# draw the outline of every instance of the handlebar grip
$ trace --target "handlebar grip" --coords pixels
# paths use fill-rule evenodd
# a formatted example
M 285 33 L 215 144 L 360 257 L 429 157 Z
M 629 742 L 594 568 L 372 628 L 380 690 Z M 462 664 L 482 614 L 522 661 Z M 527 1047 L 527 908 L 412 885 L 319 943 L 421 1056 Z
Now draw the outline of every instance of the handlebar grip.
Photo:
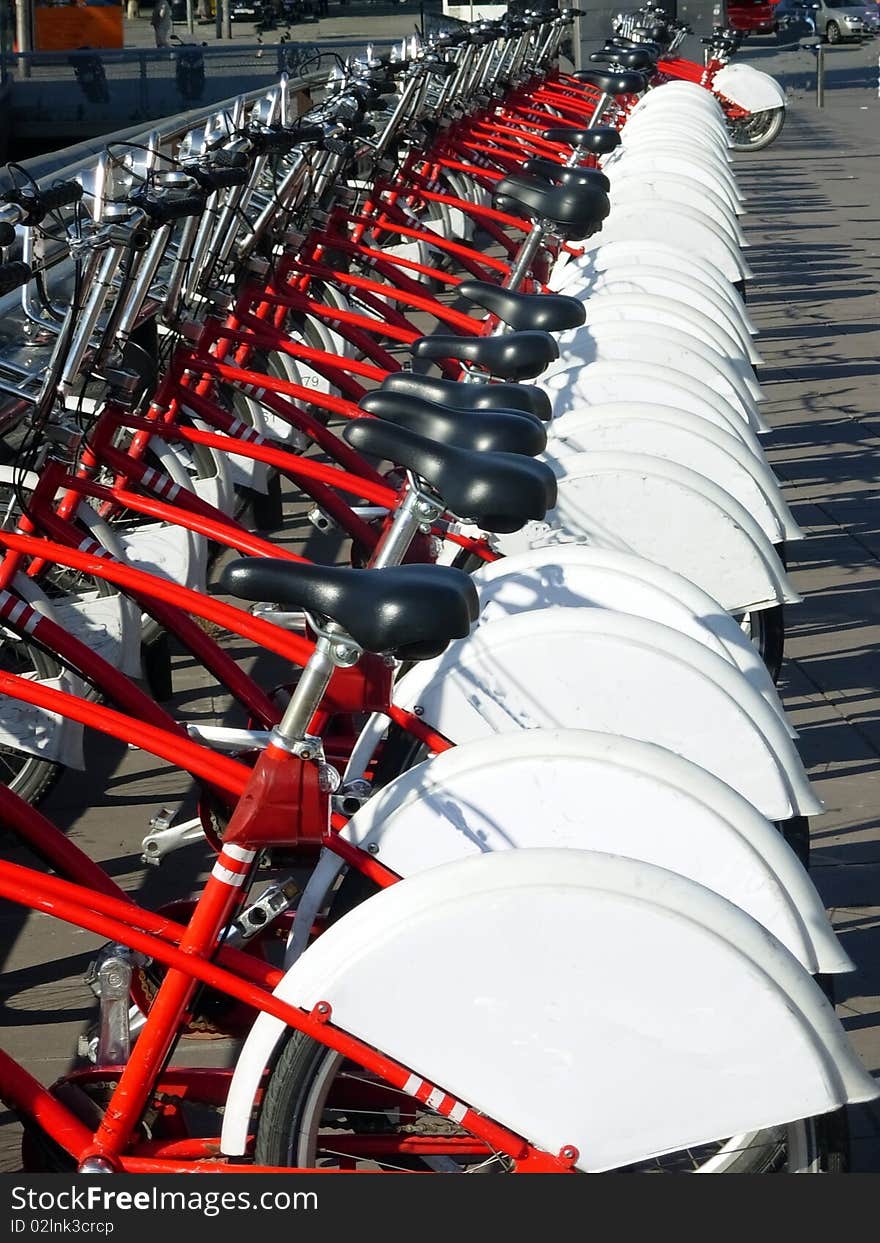
M 293 134 L 296 143 L 319 142 L 323 139 L 325 131 L 323 126 L 319 124 L 305 124 L 294 127 Z
M 244 184 L 248 179 L 249 174 L 247 165 L 223 166 L 216 165 L 212 160 L 210 164 L 188 168 L 187 172 L 199 185 L 203 189 L 210 192 L 220 189 Z
M 62 207 L 76 203 L 82 198 L 83 189 L 79 182 L 67 180 L 45 190 L 37 188 L 20 188 L 5 195 L 7 201 L 17 204 L 24 213 L 21 223 L 28 225 L 39 224 L 48 213 Z
M 210 165 L 216 168 L 248 168 L 250 161 L 245 151 L 230 151 L 220 148 L 210 152 L 206 158 Z
M 151 198 L 145 195 L 132 196 L 131 201 L 145 213 L 153 225 L 163 225 L 182 218 L 199 215 L 205 208 L 206 199 L 204 194 L 190 192 L 176 197 Z
M 16 236 L 16 232 L 14 226 L 6 222 L 0 222 L 0 247 L 7 247 L 14 243 Z
M 33 275 L 31 267 L 26 263 L 18 261 L 0 265 L 0 296 L 5 295 L 27 283 Z
M 254 148 L 262 154 L 277 153 L 283 153 L 292 149 L 301 139 L 295 131 L 277 127 L 272 127 L 267 129 L 254 131 L 249 134 Z
M 40 191 L 38 197 L 44 213 L 79 202 L 83 195 L 83 187 L 79 182 L 73 180 L 62 182 L 45 190 Z

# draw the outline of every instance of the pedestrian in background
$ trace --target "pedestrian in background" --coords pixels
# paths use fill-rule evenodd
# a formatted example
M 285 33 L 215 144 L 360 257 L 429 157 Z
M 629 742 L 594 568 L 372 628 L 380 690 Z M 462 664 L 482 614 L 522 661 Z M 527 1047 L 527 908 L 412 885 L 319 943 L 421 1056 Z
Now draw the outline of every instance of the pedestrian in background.
M 127 5 L 127 11 L 126 15 L 128 20 L 135 20 L 140 18 L 140 5 L 139 0 L 128 0 Z
M 151 22 L 154 29 L 157 48 L 170 47 L 170 42 L 173 25 L 173 18 L 170 0 L 155 0 Z

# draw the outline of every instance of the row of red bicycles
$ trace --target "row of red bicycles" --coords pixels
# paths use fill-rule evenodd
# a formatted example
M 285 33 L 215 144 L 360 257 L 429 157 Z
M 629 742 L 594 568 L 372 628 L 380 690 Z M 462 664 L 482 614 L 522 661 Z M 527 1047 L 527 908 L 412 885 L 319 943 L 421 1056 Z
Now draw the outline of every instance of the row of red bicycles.
M 785 572 L 785 544 L 801 536 L 763 454 L 755 327 L 747 313 L 742 202 L 730 159 L 738 107 L 689 74 L 638 26 L 592 53 L 590 69 L 563 74 L 557 55 L 576 13 L 555 10 L 459 27 L 334 69 L 318 103 L 299 113 L 292 82 L 208 116 L 169 151 L 156 138 L 112 146 L 74 177 L 39 186 L 14 169 L 0 207 L 3 441 L 0 585 L 0 822 L 35 865 L 0 861 L 0 897 L 107 939 L 88 975 L 99 1006 L 75 1068 L 48 1087 L 0 1051 L 0 1096 L 23 1122 L 26 1169 L 83 1172 L 831 1172 L 845 1160 L 846 1106 L 876 1095 L 829 1005 L 834 977 L 850 970 L 806 870 L 814 798 L 774 684 L 783 656 L 785 606 L 798 600 Z M 138 848 L 173 879 L 181 848 L 202 844 L 209 879 L 156 911 L 139 904 L 37 808 L 49 788 L 82 764 L 84 729 L 143 751 L 191 777 L 195 817 L 162 809 Z M 210 722 L 173 705 L 173 654 L 184 652 L 232 709 Z M 269 685 L 242 651 L 270 654 L 288 670 L 282 686 Z M 234 1065 L 217 1068 L 206 1050 L 218 1036 L 234 1042 Z M 204 1065 L 174 1057 L 201 1036 Z

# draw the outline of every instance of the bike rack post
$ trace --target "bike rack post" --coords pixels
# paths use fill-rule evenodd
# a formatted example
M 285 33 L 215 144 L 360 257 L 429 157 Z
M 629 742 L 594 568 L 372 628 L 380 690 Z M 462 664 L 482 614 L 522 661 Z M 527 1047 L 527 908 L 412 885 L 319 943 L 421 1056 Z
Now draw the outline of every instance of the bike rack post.
M 817 108 L 824 108 L 824 86 L 825 60 L 824 45 L 821 39 L 816 48 L 816 104 Z

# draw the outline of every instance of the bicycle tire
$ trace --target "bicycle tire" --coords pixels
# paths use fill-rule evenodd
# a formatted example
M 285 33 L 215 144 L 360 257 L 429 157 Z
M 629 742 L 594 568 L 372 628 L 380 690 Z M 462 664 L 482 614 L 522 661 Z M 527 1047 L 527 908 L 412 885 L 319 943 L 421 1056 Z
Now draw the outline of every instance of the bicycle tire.
M 774 683 L 778 683 L 784 658 L 785 630 L 784 608 L 781 604 L 772 607 L 742 614 L 737 617 L 739 624 L 755 645 Z

